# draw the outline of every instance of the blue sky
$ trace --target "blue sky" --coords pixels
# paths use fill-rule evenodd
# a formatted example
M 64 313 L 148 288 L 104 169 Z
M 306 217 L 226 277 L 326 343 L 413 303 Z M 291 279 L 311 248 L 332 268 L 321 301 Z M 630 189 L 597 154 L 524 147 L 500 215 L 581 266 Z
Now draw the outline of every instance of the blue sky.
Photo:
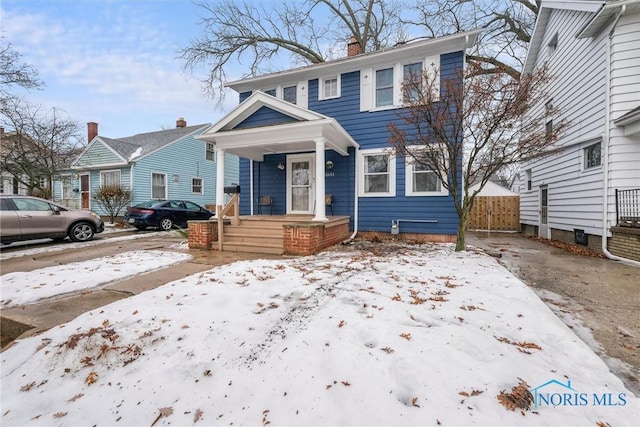
M 115 138 L 173 127 L 178 117 L 184 117 L 189 125 L 216 122 L 238 102 L 235 92 L 227 96 L 223 109 L 216 108 L 216 101 L 206 98 L 199 79 L 203 74 L 202 69 L 197 77 L 183 70 L 183 60 L 178 58 L 177 51 L 202 32 L 197 23 L 201 11 L 189 0 L 1 0 L 0 7 L 3 43 L 9 41 L 22 56 L 23 61 L 35 67 L 45 84 L 44 89 L 28 91 L 25 96 L 30 102 L 41 105 L 43 110 L 64 110 L 71 119 L 78 122 L 82 135 L 86 135 L 86 123 L 92 121 L 99 122 L 99 135 Z

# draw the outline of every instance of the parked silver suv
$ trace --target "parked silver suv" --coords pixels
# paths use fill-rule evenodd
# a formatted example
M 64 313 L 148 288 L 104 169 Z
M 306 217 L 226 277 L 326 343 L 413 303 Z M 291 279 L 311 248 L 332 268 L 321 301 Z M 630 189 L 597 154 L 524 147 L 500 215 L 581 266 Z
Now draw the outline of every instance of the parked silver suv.
M 61 241 L 67 236 L 73 241 L 79 242 L 93 240 L 94 234 L 104 232 L 104 223 L 97 213 L 86 210 L 75 210 L 64 207 L 43 199 L 35 197 L 14 195 L 1 195 L 0 200 L 0 242 L 4 244 L 20 241 L 44 238 L 50 238 L 57 241 Z

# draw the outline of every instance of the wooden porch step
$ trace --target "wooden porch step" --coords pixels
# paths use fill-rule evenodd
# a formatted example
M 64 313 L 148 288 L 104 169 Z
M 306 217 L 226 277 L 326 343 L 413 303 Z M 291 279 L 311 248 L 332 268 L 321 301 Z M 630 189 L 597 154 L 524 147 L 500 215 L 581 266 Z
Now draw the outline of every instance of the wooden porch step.
M 262 243 L 240 242 L 223 242 L 223 251 L 258 253 L 267 254 L 282 255 L 284 251 L 282 244 L 279 245 Z

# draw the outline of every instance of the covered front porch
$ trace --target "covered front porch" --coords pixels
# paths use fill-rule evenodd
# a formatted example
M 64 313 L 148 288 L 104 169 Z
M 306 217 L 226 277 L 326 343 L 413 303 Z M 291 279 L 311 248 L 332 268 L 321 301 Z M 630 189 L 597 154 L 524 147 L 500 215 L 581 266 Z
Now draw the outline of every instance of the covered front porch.
M 354 214 L 355 190 L 354 186 L 355 154 L 359 146 L 344 128 L 334 119 L 260 92 L 255 92 L 209 130 L 197 138 L 213 146 L 216 153 L 216 180 L 215 227 L 205 224 L 198 224 L 214 234 L 197 243 L 192 239 L 190 226 L 190 246 L 209 247 L 220 250 L 237 250 L 259 252 L 302 254 L 314 253 L 349 237 L 350 218 Z M 240 158 L 240 183 L 225 183 L 225 154 L 233 154 Z M 326 203 L 327 199 L 339 199 L 336 211 L 339 215 L 334 215 L 334 204 Z M 230 201 L 226 201 L 228 193 L 234 193 Z M 327 187 L 327 176 L 332 182 Z M 326 216 L 328 207 L 332 216 Z M 237 191 L 229 191 L 233 187 L 237 187 Z M 261 201 L 267 198 L 266 206 Z M 339 190 L 339 197 L 334 197 Z

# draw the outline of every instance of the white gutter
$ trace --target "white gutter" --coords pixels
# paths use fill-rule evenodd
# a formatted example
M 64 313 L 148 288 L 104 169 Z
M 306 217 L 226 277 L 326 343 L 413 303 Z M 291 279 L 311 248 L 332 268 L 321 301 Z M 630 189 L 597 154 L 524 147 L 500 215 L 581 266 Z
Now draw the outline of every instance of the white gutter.
M 626 10 L 626 5 L 623 4 L 613 23 L 608 35 L 606 42 L 606 80 L 605 84 L 606 88 L 605 94 L 606 98 L 605 107 L 605 120 L 604 151 L 603 156 L 604 160 L 603 177 L 603 208 L 602 212 L 603 216 L 602 221 L 602 250 L 607 258 L 636 266 L 640 266 L 640 262 L 617 256 L 611 253 L 607 248 L 608 238 L 608 227 L 609 175 L 609 151 L 611 127 L 611 122 L 610 118 L 611 110 L 611 49 L 612 39 L 617 23 Z

